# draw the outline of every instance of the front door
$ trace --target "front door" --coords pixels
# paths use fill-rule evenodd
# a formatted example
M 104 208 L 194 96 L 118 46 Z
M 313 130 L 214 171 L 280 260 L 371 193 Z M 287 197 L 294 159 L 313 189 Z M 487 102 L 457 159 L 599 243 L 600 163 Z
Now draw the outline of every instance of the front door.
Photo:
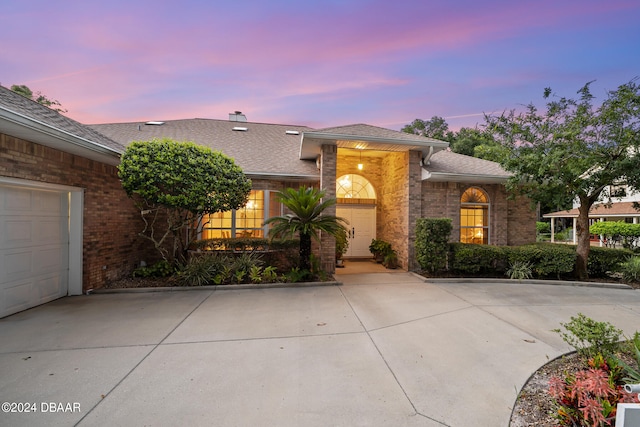
M 336 215 L 347 220 L 348 224 L 346 226 L 348 230 L 348 248 L 345 257 L 369 257 L 373 254 L 368 250 L 372 239 L 376 238 L 376 207 L 367 205 L 338 205 L 336 208 Z

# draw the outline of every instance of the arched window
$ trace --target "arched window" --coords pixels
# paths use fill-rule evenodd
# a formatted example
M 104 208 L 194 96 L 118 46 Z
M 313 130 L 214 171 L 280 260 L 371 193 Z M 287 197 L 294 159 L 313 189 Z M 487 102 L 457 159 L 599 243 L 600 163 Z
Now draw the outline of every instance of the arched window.
M 362 176 L 355 174 L 347 174 L 338 178 L 336 182 L 336 197 L 339 199 L 371 199 L 375 200 L 376 196 L 374 188 L 368 180 Z
M 460 221 L 460 240 L 462 243 L 489 244 L 489 200 L 487 194 L 479 188 L 475 187 L 470 187 L 463 193 L 461 198 Z

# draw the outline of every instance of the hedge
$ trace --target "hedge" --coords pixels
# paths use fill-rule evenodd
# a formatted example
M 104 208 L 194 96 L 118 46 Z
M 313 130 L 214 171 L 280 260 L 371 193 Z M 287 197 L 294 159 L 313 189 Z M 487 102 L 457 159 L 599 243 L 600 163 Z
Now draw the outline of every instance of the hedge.
M 418 218 L 416 226 L 416 258 L 422 269 L 431 273 L 435 273 L 446 268 L 448 248 L 448 242 L 452 228 L 452 222 L 450 218 Z

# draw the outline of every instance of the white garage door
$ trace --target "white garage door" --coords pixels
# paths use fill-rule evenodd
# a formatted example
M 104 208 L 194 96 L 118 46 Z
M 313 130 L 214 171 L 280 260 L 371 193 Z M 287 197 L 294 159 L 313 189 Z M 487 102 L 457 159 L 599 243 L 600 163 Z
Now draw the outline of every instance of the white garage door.
M 69 279 L 69 193 L 64 191 L 27 188 L 0 184 L 0 318 L 31 307 L 68 295 Z

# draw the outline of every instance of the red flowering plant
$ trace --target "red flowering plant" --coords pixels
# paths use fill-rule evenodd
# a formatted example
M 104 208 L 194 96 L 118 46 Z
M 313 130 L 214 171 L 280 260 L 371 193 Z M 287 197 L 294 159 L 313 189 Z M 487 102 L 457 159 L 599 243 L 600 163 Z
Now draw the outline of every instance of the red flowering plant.
M 638 398 L 634 395 L 626 392 L 623 387 L 623 383 L 624 369 L 612 359 L 607 360 L 599 354 L 588 360 L 588 369 L 578 371 L 574 375 L 566 374 L 564 378 L 552 377 L 549 383 L 549 392 L 557 404 L 557 417 L 560 426 L 614 426 L 617 406 L 618 403 L 629 403 L 638 402 Z

